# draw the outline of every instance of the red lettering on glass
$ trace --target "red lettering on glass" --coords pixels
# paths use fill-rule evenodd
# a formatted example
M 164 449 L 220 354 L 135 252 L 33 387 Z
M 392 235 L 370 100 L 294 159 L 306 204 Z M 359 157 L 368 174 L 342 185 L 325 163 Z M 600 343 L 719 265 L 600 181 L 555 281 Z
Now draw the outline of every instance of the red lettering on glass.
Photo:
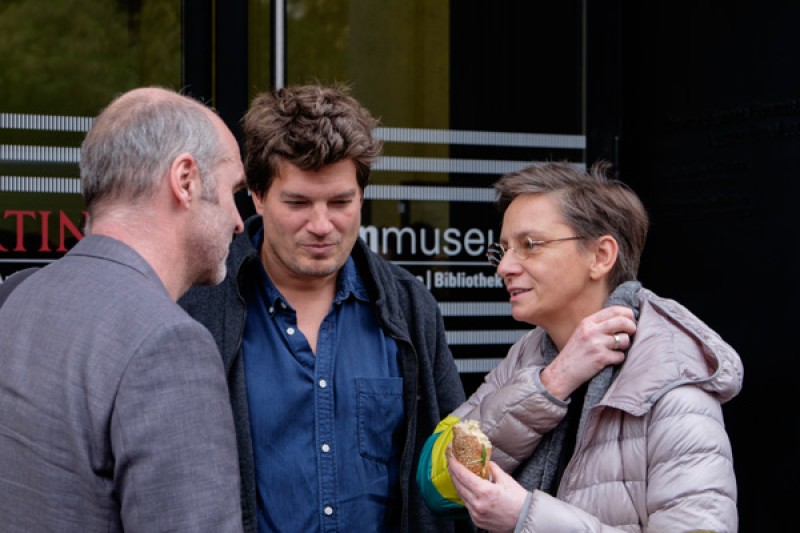
M 72 235 L 78 240 L 83 239 L 83 234 L 73 223 L 63 211 L 59 211 L 59 246 L 57 250 L 59 252 L 66 252 L 67 250 L 65 243 L 65 228 L 69 230 Z M 84 218 L 86 217 L 85 211 L 83 214 Z
M 40 252 L 47 252 L 51 251 L 49 244 L 49 228 L 48 226 L 50 211 L 39 211 L 41 218 L 41 246 L 39 249 Z
M 50 235 L 49 226 L 52 211 L 46 210 L 37 211 L 29 210 L 5 210 L 1 216 L 5 219 L 15 219 L 15 246 L 12 252 L 27 252 L 25 237 L 25 229 L 26 217 L 38 222 L 38 230 L 40 238 L 40 247 L 37 252 L 53 252 L 49 239 Z M 57 252 L 67 252 L 66 239 L 72 237 L 80 240 L 84 237 L 77 225 L 70 220 L 65 211 L 59 209 L 59 240 Z M 0 244 L 0 252 L 9 252 L 8 248 Z M 82 214 L 83 220 L 87 219 L 85 210 Z
M 16 217 L 16 245 L 13 251 L 18 252 L 25 252 L 26 250 L 24 246 L 24 217 L 29 216 L 35 220 L 36 216 L 35 211 L 6 210 L 4 214 L 4 218 L 9 218 L 9 216 Z

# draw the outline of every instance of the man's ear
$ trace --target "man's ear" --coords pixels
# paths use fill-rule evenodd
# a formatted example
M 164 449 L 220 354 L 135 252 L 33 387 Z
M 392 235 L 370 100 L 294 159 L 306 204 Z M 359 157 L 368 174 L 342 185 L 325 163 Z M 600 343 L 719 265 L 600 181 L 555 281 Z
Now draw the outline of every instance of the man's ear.
M 169 181 L 171 193 L 177 203 L 182 206 L 188 207 L 189 205 L 199 193 L 199 171 L 194 157 L 190 154 L 186 153 L 182 153 L 175 158 L 172 163 L 169 170 Z
M 607 276 L 614 266 L 616 262 L 618 254 L 618 245 L 615 239 L 609 235 L 603 235 L 595 240 L 594 245 L 594 253 L 591 260 L 590 269 L 590 278 L 597 280 Z
M 251 197 L 256 213 L 263 216 L 264 203 L 265 199 L 266 193 L 260 193 L 252 192 Z

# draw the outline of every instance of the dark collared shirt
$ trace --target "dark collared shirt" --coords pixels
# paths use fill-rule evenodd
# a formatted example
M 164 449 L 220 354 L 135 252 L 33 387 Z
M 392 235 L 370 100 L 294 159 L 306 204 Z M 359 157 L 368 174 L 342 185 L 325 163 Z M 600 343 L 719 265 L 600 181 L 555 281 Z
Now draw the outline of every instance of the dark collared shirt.
M 257 292 L 249 299 L 243 346 L 245 370 L 258 491 L 258 531 L 308 532 L 399 531 L 400 498 L 398 476 L 404 424 L 402 381 L 395 341 L 383 334 L 352 259 L 348 260 L 340 273 L 333 305 L 319 328 L 316 356 L 297 325 L 296 313 L 283 298 L 263 270 Z

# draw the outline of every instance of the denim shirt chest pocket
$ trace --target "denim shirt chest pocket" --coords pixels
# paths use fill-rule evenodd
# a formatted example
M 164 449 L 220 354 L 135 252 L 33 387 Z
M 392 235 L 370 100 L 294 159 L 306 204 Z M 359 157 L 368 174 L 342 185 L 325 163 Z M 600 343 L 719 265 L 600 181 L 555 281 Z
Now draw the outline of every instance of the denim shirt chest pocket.
M 385 463 L 389 462 L 399 453 L 401 442 L 401 434 L 405 417 L 403 399 L 403 378 L 355 378 L 356 390 L 358 441 L 360 455 L 364 457 Z

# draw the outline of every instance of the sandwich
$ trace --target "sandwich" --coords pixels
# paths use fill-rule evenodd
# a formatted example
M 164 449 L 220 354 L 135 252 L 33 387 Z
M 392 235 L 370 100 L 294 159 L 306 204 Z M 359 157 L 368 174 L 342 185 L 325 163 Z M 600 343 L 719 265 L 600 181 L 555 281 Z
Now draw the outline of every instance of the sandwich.
M 489 464 L 492 448 L 491 442 L 481 429 L 479 423 L 474 420 L 462 420 L 453 426 L 452 453 L 457 460 L 475 474 L 485 479 L 489 478 L 490 471 Z

